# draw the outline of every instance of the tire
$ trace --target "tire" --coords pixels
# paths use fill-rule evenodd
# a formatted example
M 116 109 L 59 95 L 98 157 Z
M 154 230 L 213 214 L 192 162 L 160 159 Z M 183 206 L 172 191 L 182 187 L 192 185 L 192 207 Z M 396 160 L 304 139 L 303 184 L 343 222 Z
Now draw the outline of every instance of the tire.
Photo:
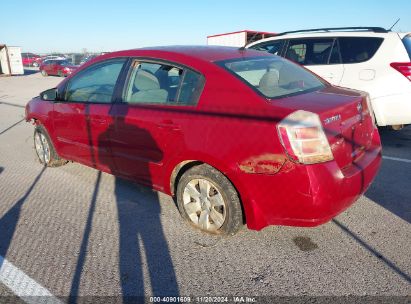
M 45 77 L 48 76 L 47 72 L 45 70 L 41 70 L 42 77 L 43 76 Z
M 243 226 L 243 213 L 238 193 L 230 181 L 221 172 L 208 165 L 204 164 L 192 168 L 186 171 L 181 177 L 177 186 L 177 205 L 182 217 L 194 227 L 210 234 L 233 235 Z
M 36 62 L 33 62 L 32 65 L 33 67 L 37 67 L 40 65 Z
M 58 76 L 60 77 L 64 77 L 64 76 L 60 70 L 58 72 Z
M 35 128 L 33 137 L 34 141 L 34 147 L 35 151 L 40 163 L 45 166 L 50 167 L 57 167 L 63 165 L 67 163 L 67 161 L 59 157 L 49 136 L 47 132 L 43 126 L 37 125 Z
M 402 124 L 398 125 L 391 125 L 391 129 L 395 131 L 398 131 L 404 128 L 404 125 Z

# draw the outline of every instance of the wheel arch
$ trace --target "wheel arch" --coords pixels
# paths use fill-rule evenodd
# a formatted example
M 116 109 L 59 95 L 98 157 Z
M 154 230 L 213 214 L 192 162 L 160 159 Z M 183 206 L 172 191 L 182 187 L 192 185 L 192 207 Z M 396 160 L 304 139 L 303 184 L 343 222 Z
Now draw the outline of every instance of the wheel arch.
M 205 162 L 198 160 L 186 160 L 177 164 L 172 171 L 170 178 L 170 192 L 172 196 L 175 196 L 178 183 L 181 177 L 186 171 L 195 166 L 205 164 Z
M 224 170 L 219 169 L 219 168 L 204 161 L 190 159 L 192 160 L 186 160 L 182 161 L 175 166 L 170 176 L 170 192 L 173 197 L 177 196 L 176 195 L 178 183 L 184 173 L 193 167 L 203 165 L 207 165 L 217 170 L 224 175 L 233 186 L 239 198 L 243 216 L 243 223 L 246 223 L 246 211 L 244 207 L 244 202 L 242 198 L 241 194 L 238 188 L 232 178 L 225 173 Z

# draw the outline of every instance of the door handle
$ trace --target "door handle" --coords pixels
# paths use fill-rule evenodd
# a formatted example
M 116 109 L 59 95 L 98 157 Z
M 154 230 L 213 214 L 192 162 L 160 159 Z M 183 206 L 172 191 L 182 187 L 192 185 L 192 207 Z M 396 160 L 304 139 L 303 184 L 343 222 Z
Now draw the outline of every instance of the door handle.
M 107 120 L 105 119 L 94 119 L 93 121 L 98 124 L 104 125 L 107 124 Z
M 180 129 L 177 125 L 176 126 L 172 120 L 167 120 L 169 119 L 165 120 L 164 120 L 159 123 L 157 123 L 157 127 L 165 129 L 174 130 L 180 130 Z

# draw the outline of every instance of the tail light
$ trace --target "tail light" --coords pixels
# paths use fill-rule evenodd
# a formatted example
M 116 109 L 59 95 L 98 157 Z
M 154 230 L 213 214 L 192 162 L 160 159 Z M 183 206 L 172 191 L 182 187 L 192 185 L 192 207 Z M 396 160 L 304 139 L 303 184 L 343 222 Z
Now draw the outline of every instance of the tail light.
M 289 157 L 295 161 L 305 164 L 311 164 L 329 161 L 334 159 L 330 146 L 326 137 L 320 120 L 317 114 L 301 110 L 289 114 L 284 120 L 282 120 L 277 127 L 281 142 Z
M 399 72 L 411 81 L 411 62 L 400 63 L 396 62 L 397 63 L 391 63 L 390 66 L 397 70 Z
M 366 97 L 365 97 L 368 110 L 369 113 L 371 117 L 374 129 L 376 127 L 376 123 L 373 109 L 369 94 L 366 94 Z

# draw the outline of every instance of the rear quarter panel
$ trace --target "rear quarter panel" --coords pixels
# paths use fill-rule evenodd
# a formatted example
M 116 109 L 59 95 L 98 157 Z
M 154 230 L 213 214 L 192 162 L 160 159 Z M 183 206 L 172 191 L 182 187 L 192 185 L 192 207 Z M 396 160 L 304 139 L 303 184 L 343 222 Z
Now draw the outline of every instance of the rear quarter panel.
M 173 116 L 173 122 L 182 129 L 178 139 L 180 143 L 174 145 L 179 147 L 179 152 L 165 164 L 164 179 L 164 191 L 171 195 L 174 189 L 170 189 L 170 180 L 177 165 L 188 160 L 197 160 L 211 165 L 227 176 L 241 194 L 243 202 L 247 200 L 247 186 L 238 174 L 245 172 L 251 174 L 258 172 L 272 174 L 277 173 L 285 161 L 286 157 L 277 135 L 276 124 L 292 111 L 291 110 L 278 108 L 269 103 L 238 79 L 219 67 L 215 66 L 202 71 L 206 78 L 205 86 L 197 107 L 185 107 L 177 108 Z

